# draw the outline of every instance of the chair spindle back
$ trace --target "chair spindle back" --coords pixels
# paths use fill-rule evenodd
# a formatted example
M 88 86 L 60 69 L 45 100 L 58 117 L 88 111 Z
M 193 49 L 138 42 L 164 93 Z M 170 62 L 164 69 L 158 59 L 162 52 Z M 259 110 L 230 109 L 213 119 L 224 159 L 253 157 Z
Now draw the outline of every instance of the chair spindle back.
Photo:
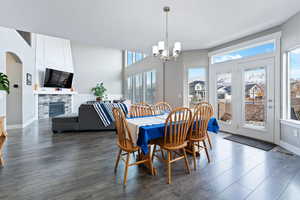
M 194 113 L 192 121 L 192 126 L 191 126 L 189 138 L 199 139 L 207 136 L 207 131 L 208 123 L 213 114 L 213 110 L 211 105 L 206 103 L 205 104 L 199 105 L 197 107 Z
M 116 130 L 118 137 L 118 144 L 121 148 L 128 149 L 128 148 L 133 146 L 133 142 L 131 134 L 124 114 L 119 108 L 113 108 L 113 115 L 115 120 L 115 124 Z
M 192 113 L 190 109 L 186 108 L 175 108 L 169 115 L 166 120 L 165 126 L 164 141 L 164 145 L 175 146 L 183 145 L 186 140 L 188 131 L 190 126 L 192 117 Z

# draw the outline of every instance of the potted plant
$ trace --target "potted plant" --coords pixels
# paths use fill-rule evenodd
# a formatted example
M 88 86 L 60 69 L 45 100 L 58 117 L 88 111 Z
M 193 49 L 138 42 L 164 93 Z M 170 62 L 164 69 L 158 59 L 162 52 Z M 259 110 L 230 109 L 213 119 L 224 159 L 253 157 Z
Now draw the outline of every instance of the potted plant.
M 101 83 L 99 85 L 99 83 L 93 88 L 91 89 L 92 93 L 96 96 L 96 100 L 98 101 L 102 101 L 103 97 L 105 96 L 105 92 L 108 90 L 104 87 L 103 82 Z
M 6 91 L 9 95 L 9 83 L 8 76 L 5 74 L 0 72 L 0 90 Z

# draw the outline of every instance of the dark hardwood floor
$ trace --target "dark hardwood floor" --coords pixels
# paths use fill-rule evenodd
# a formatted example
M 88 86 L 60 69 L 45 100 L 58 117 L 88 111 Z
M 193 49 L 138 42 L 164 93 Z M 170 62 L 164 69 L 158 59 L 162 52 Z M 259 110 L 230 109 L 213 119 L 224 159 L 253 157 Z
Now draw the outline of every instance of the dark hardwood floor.
M 48 120 L 35 123 L 24 129 L 8 131 L 8 140 L 4 148 L 4 158 L 6 162 L 4 167 L 0 169 L 0 199 L 19 199 L 23 200 L 60 199 L 160 199 L 168 200 L 185 199 L 226 199 L 235 200 L 248 199 L 255 200 L 278 199 L 282 200 L 293 199 L 300 199 L 300 157 L 292 156 L 273 151 L 267 152 L 222 139 L 222 135 L 211 134 L 213 141 L 212 161 L 209 165 L 203 153 L 198 161 L 198 169 L 194 172 L 191 157 L 189 159 L 192 171 L 191 175 L 186 174 L 183 160 L 172 164 L 172 185 L 166 185 L 165 166 L 156 160 L 154 164 L 158 171 L 158 176 L 150 176 L 143 167 L 130 167 L 129 172 L 127 186 L 122 186 L 123 172 L 123 162 L 120 163 L 118 173 L 114 174 L 113 169 L 117 151 L 114 132 L 89 132 L 52 134 L 49 121 Z

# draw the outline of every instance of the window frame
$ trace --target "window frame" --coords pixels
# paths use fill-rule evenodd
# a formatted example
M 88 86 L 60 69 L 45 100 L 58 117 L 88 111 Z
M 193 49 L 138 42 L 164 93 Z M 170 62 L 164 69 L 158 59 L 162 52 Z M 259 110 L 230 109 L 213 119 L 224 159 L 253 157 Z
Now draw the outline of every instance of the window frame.
M 283 120 L 286 120 L 300 125 L 300 120 L 296 120 L 291 118 L 291 99 L 290 76 L 290 53 L 295 50 L 299 49 L 300 51 L 300 45 L 295 45 L 295 46 L 286 50 L 283 55 L 283 73 L 285 81 L 284 79 L 283 83 L 283 96 L 286 96 L 283 99 L 284 106 L 283 107 L 283 117 L 282 115 Z
M 157 70 L 155 69 L 148 69 L 148 70 L 135 73 L 128 74 L 125 78 L 126 86 L 126 98 L 129 98 L 130 95 L 127 93 L 129 92 L 128 85 L 128 79 L 131 78 L 131 84 L 132 87 L 130 91 L 131 91 L 131 95 L 132 99 L 130 99 L 133 104 L 141 102 L 146 102 L 146 91 L 147 77 L 146 77 L 148 72 L 156 73 L 155 74 L 155 89 L 157 92 Z M 140 76 L 142 76 L 141 85 L 142 83 L 142 90 L 140 95 L 142 96 L 139 102 L 136 102 L 136 79 Z M 156 94 L 155 92 L 154 99 L 154 103 L 156 100 Z M 151 81 L 151 85 L 152 87 L 152 83 Z M 152 75 L 151 77 L 153 77 Z
M 125 54 L 124 52 L 125 60 L 124 58 L 125 63 L 125 67 L 128 67 L 136 63 L 139 63 L 140 62 L 148 56 L 145 53 L 137 51 L 124 50 Z M 130 64 L 128 64 L 128 55 L 129 51 L 132 55 L 132 63 Z M 136 58 L 136 54 L 141 54 L 141 59 L 137 61 Z
M 235 60 L 243 59 L 245 58 L 249 58 L 261 55 L 273 54 L 276 50 L 278 48 L 276 45 L 276 39 L 270 39 L 272 40 L 268 40 L 257 42 L 253 42 L 249 44 L 245 44 L 245 45 L 238 47 L 230 49 L 232 50 L 225 51 L 227 50 L 220 52 L 222 53 L 217 53 L 210 56 L 210 64 L 216 64 L 228 62 Z M 232 59 L 227 60 L 219 62 L 214 62 L 214 57 L 223 56 L 225 56 L 235 52 L 240 52 L 240 51 L 254 48 L 262 46 L 267 44 L 271 44 L 272 42 L 274 46 L 274 50 L 272 52 L 260 53 L 255 55 L 249 56 L 245 56 L 240 58 Z
M 197 65 L 185 65 L 184 68 L 184 82 L 183 89 L 184 87 L 183 96 L 184 94 L 183 102 L 184 106 L 188 107 L 190 106 L 189 97 L 189 69 L 195 69 L 200 68 L 205 70 L 205 75 L 206 79 L 205 84 L 206 82 L 206 90 L 207 94 L 206 97 L 206 101 L 210 100 L 209 99 L 209 67 L 205 65 L 201 64 Z

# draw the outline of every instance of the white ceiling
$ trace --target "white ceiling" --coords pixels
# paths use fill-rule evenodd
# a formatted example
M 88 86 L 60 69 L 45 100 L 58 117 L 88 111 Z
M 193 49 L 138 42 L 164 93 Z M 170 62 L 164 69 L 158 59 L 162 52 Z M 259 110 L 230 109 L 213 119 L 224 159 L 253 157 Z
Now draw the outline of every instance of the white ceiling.
M 175 40 L 182 42 L 184 50 L 209 48 L 244 36 L 264 30 L 282 23 L 300 10 L 300 0 L 1 0 L 0 7 L 0 26 L 15 28 L 22 30 L 66 38 L 87 43 L 100 45 L 106 47 L 122 49 L 133 49 L 150 50 L 151 46 L 163 37 L 163 15 L 162 8 L 168 4 L 171 8 L 169 23 L 170 37 L 171 43 Z

